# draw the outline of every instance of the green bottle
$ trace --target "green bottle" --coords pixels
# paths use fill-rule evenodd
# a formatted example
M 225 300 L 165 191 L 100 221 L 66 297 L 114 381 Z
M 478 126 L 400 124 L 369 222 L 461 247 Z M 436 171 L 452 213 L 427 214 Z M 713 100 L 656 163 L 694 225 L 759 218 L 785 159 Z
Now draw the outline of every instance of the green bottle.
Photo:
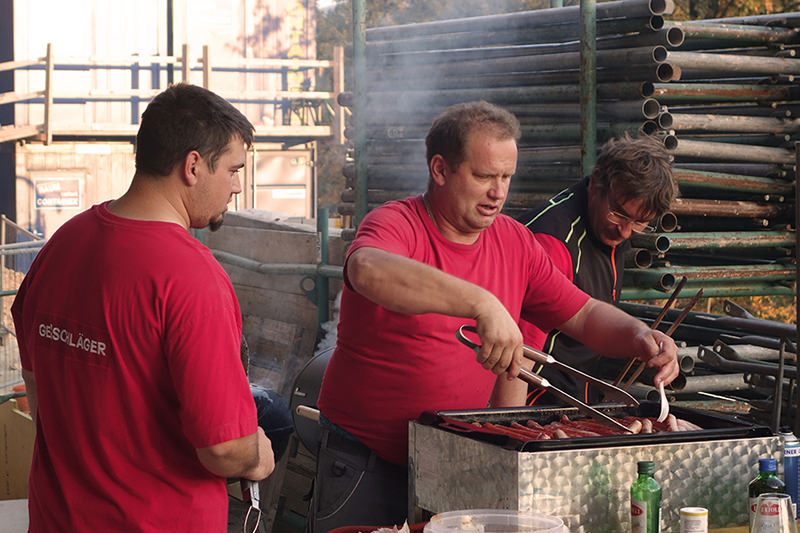
M 655 464 L 651 461 L 641 461 L 637 463 L 638 478 L 632 485 L 630 490 L 631 498 L 631 533 L 660 533 L 661 503 L 662 491 L 660 486 L 653 477 L 655 470 Z
M 752 530 L 753 523 L 755 518 L 757 501 L 760 494 L 767 493 L 787 493 L 785 485 L 781 479 L 776 475 L 777 461 L 772 458 L 761 458 L 759 461 L 759 473 L 757 477 L 750 482 L 748 487 L 750 528 Z

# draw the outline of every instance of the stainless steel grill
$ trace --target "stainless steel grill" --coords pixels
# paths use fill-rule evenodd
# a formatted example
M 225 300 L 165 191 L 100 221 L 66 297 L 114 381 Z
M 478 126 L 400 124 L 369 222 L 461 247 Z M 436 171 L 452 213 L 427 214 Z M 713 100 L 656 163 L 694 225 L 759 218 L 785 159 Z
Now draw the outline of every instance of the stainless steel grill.
M 422 511 L 439 512 L 460 509 L 501 508 L 552 514 L 561 517 L 573 533 L 620 532 L 629 528 L 629 487 L 636 477 L 636 461 L 651 460 L 656 462 L 656 478 L 663 488 L 662 525 L 665 531 L 678 531 L 680 506 L 701 506 L 709 509 L 709 527 L 737 527 L 747 523 L 747 484 L 756 474 L 757 459 L 765 456 L 782 460 L 781 440 L 767 428 L 696 410 L 673 408 L 674 413 L 707 429 L 697 432 L 581 438 L 523 443 L 514 439 L 502 440 L 475 432 L 467 434 L 441 428 L 434 415 L 410 423 L 410 516 L 419 517 Z M 436 414 L 469 422 L 491 422 L 500 424 L 531 419 L 544 423 L 563 414 L 577 418 L 575 408 L 523 409 L 440 412 Z M 619 406 L 603 408 L 611 416 L 651 416 L 657 412 L 657 404 L 644 404 L 637 408 Z

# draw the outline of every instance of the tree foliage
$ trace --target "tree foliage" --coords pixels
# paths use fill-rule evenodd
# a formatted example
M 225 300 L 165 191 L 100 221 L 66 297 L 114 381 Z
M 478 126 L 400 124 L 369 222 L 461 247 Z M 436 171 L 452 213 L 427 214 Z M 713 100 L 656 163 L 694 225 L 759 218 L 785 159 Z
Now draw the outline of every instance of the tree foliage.
M 746 16 L 797 11 L 800 7 L 800 0 L 677 0 L 675 11 L 669 18 L 676 20 L 698 20 Z

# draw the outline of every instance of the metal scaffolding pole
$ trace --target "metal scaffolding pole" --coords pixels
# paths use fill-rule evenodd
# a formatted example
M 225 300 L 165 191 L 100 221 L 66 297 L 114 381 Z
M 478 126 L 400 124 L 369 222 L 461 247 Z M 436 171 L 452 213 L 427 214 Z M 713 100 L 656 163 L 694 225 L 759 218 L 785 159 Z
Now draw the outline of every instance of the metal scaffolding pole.
M 353 121 L 355 133 L 354 143 L 355 147 L 356 187 L 357 192 L 355 218 L 353 226 L 357 226 L 367 213 L 367 165 L 366 142 L 367 136 L 365 107 L 366 61 L 365 46 L 366 42 L 365 13 L 365 0 L 353 0 L 353 30 L 354 56 L 353 60 L 355 104 L 353 110 Z
M 597 134 L 596 130 L 597 116 L 596 41 L 596 20 L 597 8 L 595 0 L 580 0 L 581 26 L 580 69 L 581 86 L 580 97 L 581 110 L 580 114 L 581 132 L 581 169 L 584 176 L 589 175 L 596 159 Z

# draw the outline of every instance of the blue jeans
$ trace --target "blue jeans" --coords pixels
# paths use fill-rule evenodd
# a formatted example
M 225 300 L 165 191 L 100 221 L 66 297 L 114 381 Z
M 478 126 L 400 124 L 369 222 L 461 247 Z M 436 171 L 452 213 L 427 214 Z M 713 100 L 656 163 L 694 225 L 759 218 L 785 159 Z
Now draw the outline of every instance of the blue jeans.
M 271 442 L 276 464 L 287 448 L 290 436 L 294 429 L 293 420 L 288 406 L 285 400 L 273 390 L 266 389 L 258 385 L 250 384 L 251 391 L 257 410 L 258 425 L 262 428 Z

